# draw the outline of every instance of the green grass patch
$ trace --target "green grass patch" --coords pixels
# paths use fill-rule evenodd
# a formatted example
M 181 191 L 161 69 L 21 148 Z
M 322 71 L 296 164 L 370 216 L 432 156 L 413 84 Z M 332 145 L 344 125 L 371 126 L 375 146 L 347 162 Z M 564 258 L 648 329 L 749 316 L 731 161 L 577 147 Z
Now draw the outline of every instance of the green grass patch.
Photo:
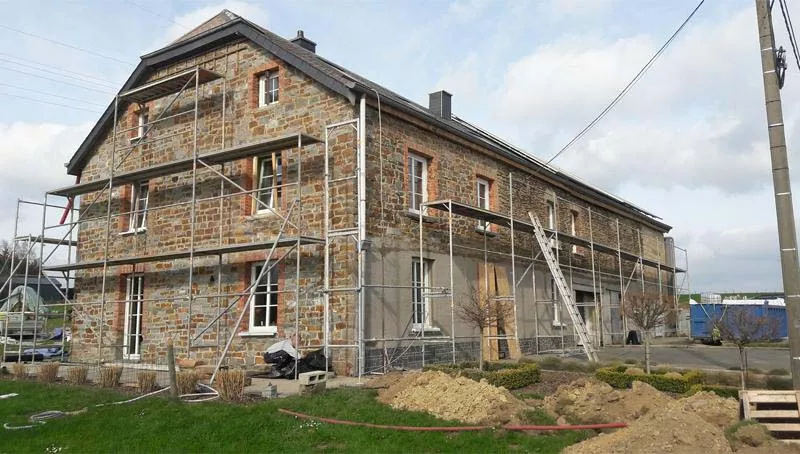
M 298 419 L 276 412 L 281 407 L 318 416 L 381 424 L 420 426 L 459 425 L 455 422 L 444 422 L 424 413 L 395 410 L 376 401 L 374 391 L 362 389 L 338 389 L 319 395 L 272 400 L 244 405 L 211 402 L 190 404 L 154 397 L 123 405 L 92 407 L 96 403 L 117 401 L 126 397 L 114 391 L 79 387 L 0 380 L 0 394 L 19 393 L 17 397 L 3 400 L 0 406 L 0 422 L 16 425 L 26 423 L 29 415 L 47 410 L 75 410 L 88 407 L 87 413 L 54 420 L 30 430 L 4 431 L 0 451 L 9 453 L 78 452 L 268 452 L 276 451 L 309 452 L 498 452 L 516 450 L 524 452 L 556 453 L 588 436 L 586 432 L 564 432 L 538 436 L 518 432 L 494 431 L 451 433 L 406 432 L 336 425 Z M 531 418 L 544 418 L 540 413 L 534 413 Z
M 538 425 L 556 425 L 556 419 L 551 415 L 544 409 L 540 407 L 537 407 L 532 409 L 527 410 L 520 415 L 520 418 L 523 424 Z

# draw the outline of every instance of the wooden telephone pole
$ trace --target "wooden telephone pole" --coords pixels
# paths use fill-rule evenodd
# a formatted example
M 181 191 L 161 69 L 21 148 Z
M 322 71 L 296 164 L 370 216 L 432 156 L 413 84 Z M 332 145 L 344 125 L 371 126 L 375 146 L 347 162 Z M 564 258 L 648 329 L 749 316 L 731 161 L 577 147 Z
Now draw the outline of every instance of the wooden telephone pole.
M 777 54 L 775 47 L 770 0 L 756 0 L 756 4 L 766 109 L 778 230 L 783 284 L 787 314 L 787 324 L 789 338 L 793 386 L 794 390 L 800 390 L 800 318 L 800 274 L 789 170 L 786 147 L 778 73 Z

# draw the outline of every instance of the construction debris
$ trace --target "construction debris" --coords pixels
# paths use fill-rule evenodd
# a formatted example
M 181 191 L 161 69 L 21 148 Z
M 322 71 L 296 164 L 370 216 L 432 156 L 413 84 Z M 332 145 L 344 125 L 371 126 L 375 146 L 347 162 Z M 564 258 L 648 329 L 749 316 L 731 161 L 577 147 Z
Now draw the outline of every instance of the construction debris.
M 400 409 L 426 412 L 445 420 L 455 420 L 470 424 L 498 425 L 516 421 L 516 416 L 522 411 L 528 408 L 526 404 L 519 400 L 506 390 L 490 385 L 484 381 L 479 382 L 463 377 L 452 377 L 440 371 L 429 371 L 427 372 L 402 375 L 398 378 L 390 377 L 385 382 L 393 381 L 386 388 L 379 391 L 379 400 L 395 408 Z

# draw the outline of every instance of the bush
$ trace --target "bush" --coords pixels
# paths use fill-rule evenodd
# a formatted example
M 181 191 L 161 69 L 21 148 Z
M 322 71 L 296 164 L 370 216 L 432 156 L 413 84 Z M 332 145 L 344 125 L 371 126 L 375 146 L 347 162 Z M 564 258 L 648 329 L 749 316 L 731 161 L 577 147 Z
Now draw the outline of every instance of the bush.
M 766 388 L 772 390 L 789 390 L 793 389 L 793 383 L 791 377 L 787 378 L 785 377 L 769 376 L 766 380 Z
M 179 395 L 190 394 L 195 393 L 197 388 L 198 376 L 196 372 L 192 370 L 183 371 L 177 372 L 176 377 L 176 383 Z
M 142 371 L 137 374 L 137 380 L 140 392 L 145 393 L 149 393 L 155 391 L 157 387 L 156 372 L 152 371 Z
M 229 370 L 225 369 L 218 372 L 216 379 L 216 388 L 218 391 L 221 399 L 227 401 L 241 401 L 244 395 L 245 379 L 245 372 L 242 370 Z
M 630 373 L 630 369 L 626 369 L 625 366 L 601 368 L 595 372 L 596 378 L 607 383 L 615 388 L 623 389 L 630 388 L 633 381 L 641 381 L 649 384 L 660 391 L 681 394 L 686 393 L 694 382 L 698 379 L 698 375 L 690 373 L 676 377 L 668 377 L 664 375 L 652 374 L 651 375 Z
M 101 387 L 106 388 L 111 388 L 119 386 L 121 377 L 123 371 L 123 367 L 119 366 L 113 366 L 109 367 L 100 367 L 100 381 Z
M 635 375 L 640 376 L 638 375 L 643 375 L 646 373 L 641 368 L 635 367 L 630 367 L 625 370 L 624 373 L 628 375 Z
M 507 369 L 485 373 L 484 376 L 488 383 L 499 387 L 503 387 L 509 390 L 522 388 L 533 384 L 539 382 L 540 378 L 540 372 L 538 366 L 534 364 L 528 364 L 521 368 Z
M 48 362 L 50 363 L 45 363 L 39 366 L 37 377 L 39 381 L 46 383 L 51 383 L 56 381 L 58 373 L 59 367 L 59 363 L 53 362 Z
M 539 366 L 543 369 L 556 370 L 560 370 L 563 362 L 561 358 L 557 357 L 551 357 L 546 357 L 542 359 L 538 362 Z
M 790 372 L 786 369 L 780 368 L 776 368 L 778 369 L 772 369 L 768 371 L 768 375 L 785 376 L 791 375 L 790 374 Z
M 81 385 L 87 383 L 88 368 L 83 366 L 78 367 L 70 367 L 67 372 L 67 379 L 72 383 Z

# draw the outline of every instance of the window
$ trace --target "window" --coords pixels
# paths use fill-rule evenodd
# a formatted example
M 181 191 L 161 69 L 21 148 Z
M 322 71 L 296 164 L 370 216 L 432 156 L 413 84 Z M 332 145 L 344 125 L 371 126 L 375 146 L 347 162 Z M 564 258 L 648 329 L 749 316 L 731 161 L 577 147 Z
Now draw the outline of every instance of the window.
M 263 73 L 259 78 L 259 108 L 279 101 L 279 79 L 277 69 Z
M 136 112 L 137 120 L 137 124 L 136 135 L 130 140 L 137 140 L 143 138 L 145 135 L 146 128 L 149 118 L 146 110 L 143 106 Z
M 149 182 L 142 182 L 133 185 L 133 189 L 131 193 L 131 199 L 130 204 L 131 208 L 129 222 L 129 231 L 136 232 L 146 230 L 146 219 L 148 206 L 149 190 Z
M 412 329 L 419 330 L 430 327 L 430 307 L 428 293 L 430 292 L 430 288 L 432 261 L 422 259 L 414 258 L 412 262 Z
M 252 266 L 251 273 L 251 284 L 254 284 L 251 291 L 249 331 L 254 332 L 273 334 L 277 333 L 278 299 L 278 276 L 277 267 L 274 266 L 262 275 L 260 281 L 258 278 L 262 274 L 263 264 L 258 264 Z
M 142 331 L 142 323 L 144 291 L 143 275 L 128 275 L 126 279 L 125 316 L 123 348 L 123 358 L 126 359 L 136 360 L 140 359 L 141 345 L 143 340 Z
M 556 219 L 555 218 L 555 207 L 553 201 L 547 200 L 547 225 L 549 230 L 555 230 Z
M 578 213 L 575 211 L 570 211 L 570 232 L 571 236 L 576 237 L 577 235 L 577 221 Z M 571 245 L 571 251 L 574 255 L 578 253 L 578 249 L 577 245 Z
M 257 183 L 258 187 L 256 212 L 268 212 L 275 208 L 279 207 L 282 194 L 282 161 L 280 152 L 257 158 Z
M 421 210 L 421 204 L 427 201 L 427 170 L 428 164 L 427 159 L 409 153 L 408 160 L 409 201 L 409 211 L 416 213 L 420 213 L 424 214 L 425 211 L 424 206 Z
M 558 302 L 558 292 L 556 286 L 555 280 L 551 278 L 550 283 L 550 296 L 553 306 L 553 326 L 562 326 L 561 319 L 560 306 Z
M 490 208 L 490 184 L 488 180 L 479 177 L 476 181 L 477 197 L 477 206 L 484 209 L 489 210 Z M 485 221 L 479 221 L 478 225 L 478 229 L 483 230 L 488 230 L 490 224 Z

